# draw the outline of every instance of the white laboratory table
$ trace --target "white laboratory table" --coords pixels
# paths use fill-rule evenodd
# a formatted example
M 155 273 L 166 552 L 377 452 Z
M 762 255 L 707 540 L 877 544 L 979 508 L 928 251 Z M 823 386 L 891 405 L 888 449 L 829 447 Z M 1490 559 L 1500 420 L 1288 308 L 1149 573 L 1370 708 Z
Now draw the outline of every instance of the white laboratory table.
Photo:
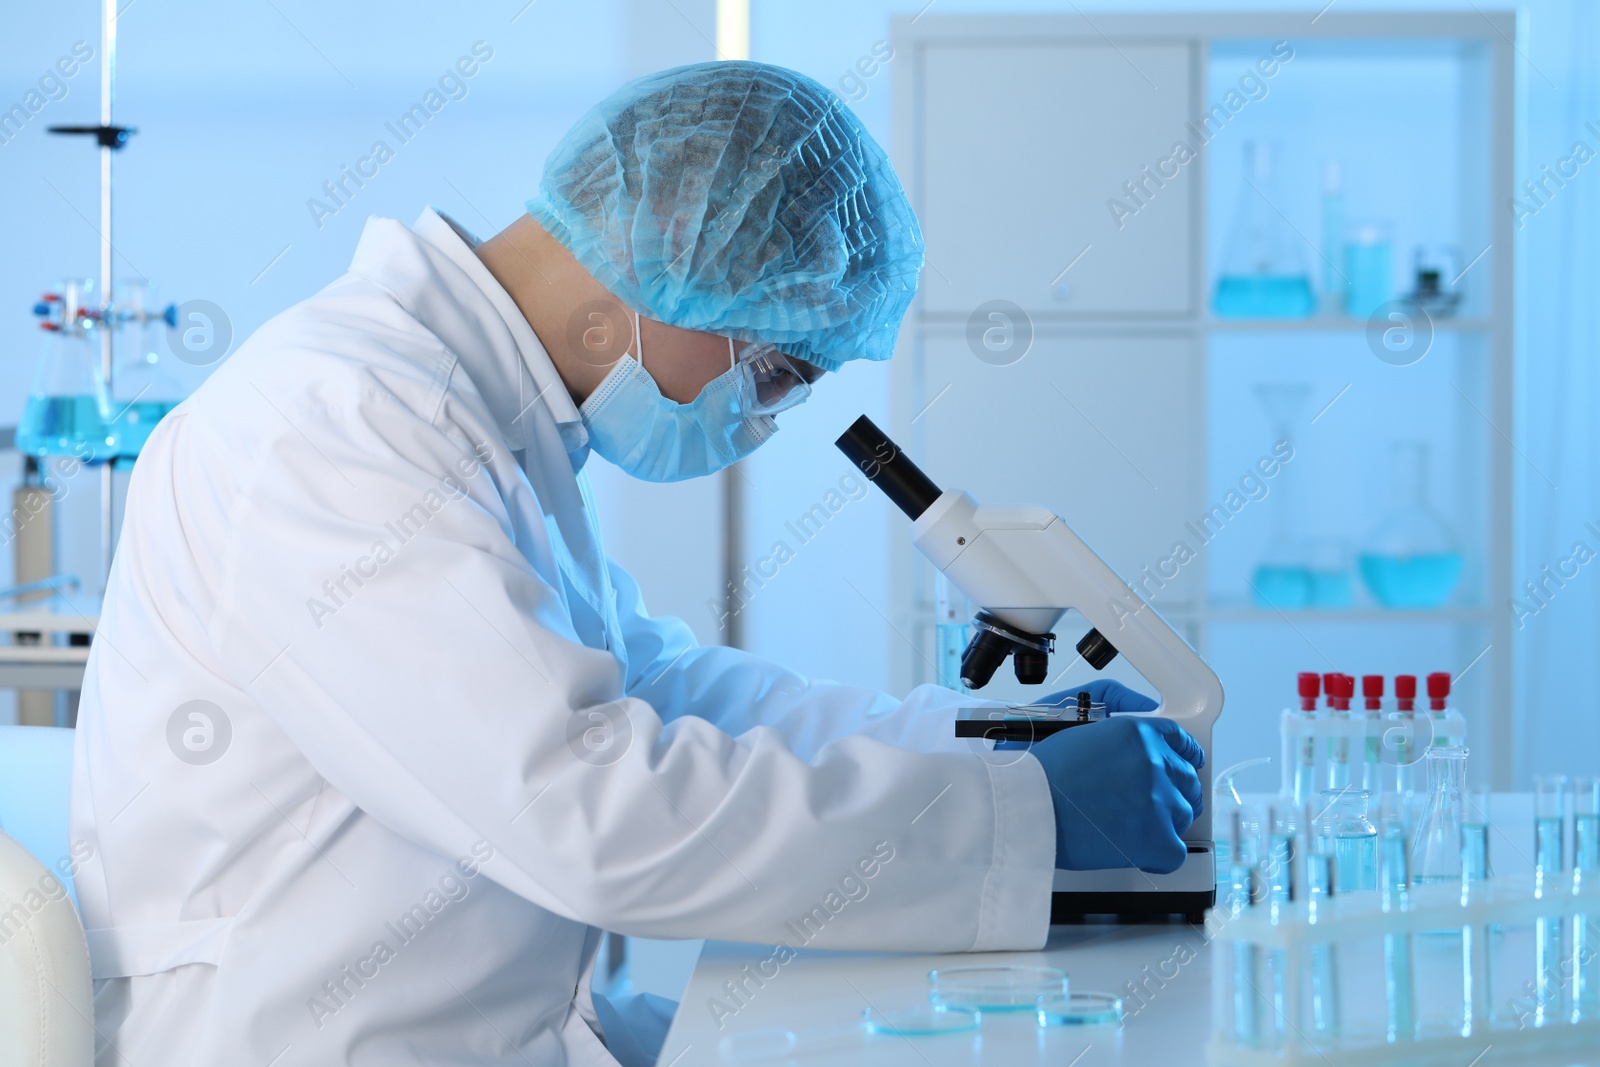
M 51 598 L 0 612 L 0 635 L 11 635 L 10 641 L 0 640 L 0 688 L 80 690 L 90 648 L 88 643 L 97 626 L 99 602 L 86 597 L 70 599 Z M 32 644 L 17 640 L 17 633 L 39 635 Z
M 1045 949 L 1035 952 L 938 955 L 802 951 L 757 989 L 740 970 L 771 957 L 771 947 L 707 941 L 659 1058 L 658 1067 L 726 1064 L 718 1045 L 725 1034 L 774 1028 L 802 1031 L 850 1023 L 866 1008 L 892 1009 L 926 1002 L 928 970 L 938 967 L 988 964 L 1053 966 L 1068 972 L 1072 991 L 1109 991 L 1124 997 L 1126 1016 L 1122 1028 L 1039 1028 L 1031 1013 L 987 1014 L 977 1033 L 916 1038 L 872 1037 L 855 1049 L 766 1061 L 772 1063 L 925 1067 L 1043 1064 L 1077 1067 L 1204 1064 L 1211 1027 L 1211 957 L 1206 929 L 1176 922 L 1159 924 L 1091 924 L 1054 927 Z M 1497 872 L 1531 869 L 1531 797 L 1523 793 L 1496 796 L 1490 858 Z M 1600 1067 L 1600 1050 L 1568 1050 L 1515 1062 L 1560 1067 Z M 752 990 L 734 1016 L 712 1012 L 712 1000 L 734 1006 L 723 986 L 731 980 Z

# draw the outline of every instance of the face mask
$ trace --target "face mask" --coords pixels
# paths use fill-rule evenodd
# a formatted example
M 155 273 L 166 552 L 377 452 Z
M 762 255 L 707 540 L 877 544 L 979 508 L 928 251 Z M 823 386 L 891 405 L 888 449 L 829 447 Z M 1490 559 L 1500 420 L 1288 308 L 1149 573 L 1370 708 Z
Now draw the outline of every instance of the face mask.
M 629 474 L 647 481 L 670 482 L 714 473 L 747 456 L 776 432 L 776 422 L 756 397 L 751 362 L 737 360 L 729 338 L 730 370 L 709 382 L 691 404 L 681 405 L 663 396 L 640 362 L 625 355 L 579 409 L 594 451 Z M 791 390 L 787 407 L 804 398 L 804 388 L 797 395 Z M 642 339 L 635 314 L 636 335 L 642 360 Z

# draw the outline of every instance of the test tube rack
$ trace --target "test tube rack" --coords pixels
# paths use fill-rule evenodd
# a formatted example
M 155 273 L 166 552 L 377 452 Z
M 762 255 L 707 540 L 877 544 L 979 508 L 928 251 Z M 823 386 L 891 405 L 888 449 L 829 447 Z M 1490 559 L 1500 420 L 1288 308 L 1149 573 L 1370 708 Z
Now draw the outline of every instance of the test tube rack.
M 1236 896 L 1207 913 L 1213 970 L 1213 1033 L 1207 1053 L 1213 1067 L 1366 1067 L 1434 1062 L 1463 1063 L 1515 1061 L 1534 1052 L 1575 1046 L 1600 1047 L 1600 1009 L 1580 1010 L 1571 975 L 1563 971 L 1538 1027 L 1507 1009 L 1507 997 L 1523 991 L 1491 989 L 1491 949 L 1499 932 L 1559 919 L 1570 944 L 1579 923 L 1588 923 L 1591 938 L 1600 937 L 1600 881 L 1593 872 L 1570 871 L 1538 882 L 1534 875 L 1476 882 L 1411 886 L 1405 910 L 1384 910 L 1379 892 L 1368 891 L 1290 902 L 1266 902 L 1241 907 Z M 1321 946 L 1340 950 L 1359 943 L 1384 943 L 1385 938 L 1409 938 L 1412 945 L 1451 937 L 1460 961 L 1454 989 L 1401 989 L 1412 1006 L 1413 1031 L 1393 1041 L 1382 995 L 1377 1011 L 1347 993 L 1361 987 L 1383 991 L 1393 976 L 1383 972 L 1350 974 L 1342 982 L 1345 1017 L 1336 1034 L 1318 1034 L 1312 1018 L 1312 954 Z M 1240 1041 L 1239 1012 L 1252 1012 L 1256 1039 Z M 1241 973 L 1240 958 L 1259 961 L 1261 965 Z M 1248 990 L 1234 988 L 1240 974 L 1251 975 Z M 1436 1010 L 1441 1003 L 1455 1006 L 1442 1017 Z
M 1309 758 L 1316 792 L 1341 787 L 1330 774 L 1331 755 L 1338 741 L 1345 742 L 1347 784 L 1354 788 L 1363 788 L 1363 769 L 1369 751 L 1375 752 L 1379 774 L 1385 777 L 1380 792 L 1396 788 L 1395 769 L 1421 765 L 1429 746 L 1466 744 L 1466 721 L 1454 708 L 1441 713 L 1424 710 L 1371 714 L 1361 711 L 1338 712 L 1322 710 L 1309 713 L 1286 708 L 1280 715 L 1281 759 L 1281 793 L 1304 803 L 1312 797 L 1300 796 L 1294 785 L 1297 769 Z

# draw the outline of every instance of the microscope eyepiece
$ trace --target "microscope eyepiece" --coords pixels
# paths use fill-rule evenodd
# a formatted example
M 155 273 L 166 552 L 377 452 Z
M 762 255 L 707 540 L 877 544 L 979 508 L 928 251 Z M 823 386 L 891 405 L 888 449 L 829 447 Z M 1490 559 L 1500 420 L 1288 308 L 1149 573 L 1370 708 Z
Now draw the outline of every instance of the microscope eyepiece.
M 888 496 L 913 522 L 938 499 L 942 491 L 864 414 L 836 441 L 836 445 L 866 477 Z

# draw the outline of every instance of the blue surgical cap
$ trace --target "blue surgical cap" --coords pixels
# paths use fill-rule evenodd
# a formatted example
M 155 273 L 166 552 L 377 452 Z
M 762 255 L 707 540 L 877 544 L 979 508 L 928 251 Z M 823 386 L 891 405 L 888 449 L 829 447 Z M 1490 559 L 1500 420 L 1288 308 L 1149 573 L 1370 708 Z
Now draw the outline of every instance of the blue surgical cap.
M 811 79 L 784 68 L 755 62 L 725 61 L 682 66 L 630 82 L 597 105 L 568 132 L 546 161 L 539 196 L 528 202 L 529 213 L 614 295 L 638 313 L 680 327 L 773 344 L 786 353 L 831 371 L 853 358 L 888 359 L 924 260 L 921 234 L 909 202 L 884 152 L 836 95 Z

